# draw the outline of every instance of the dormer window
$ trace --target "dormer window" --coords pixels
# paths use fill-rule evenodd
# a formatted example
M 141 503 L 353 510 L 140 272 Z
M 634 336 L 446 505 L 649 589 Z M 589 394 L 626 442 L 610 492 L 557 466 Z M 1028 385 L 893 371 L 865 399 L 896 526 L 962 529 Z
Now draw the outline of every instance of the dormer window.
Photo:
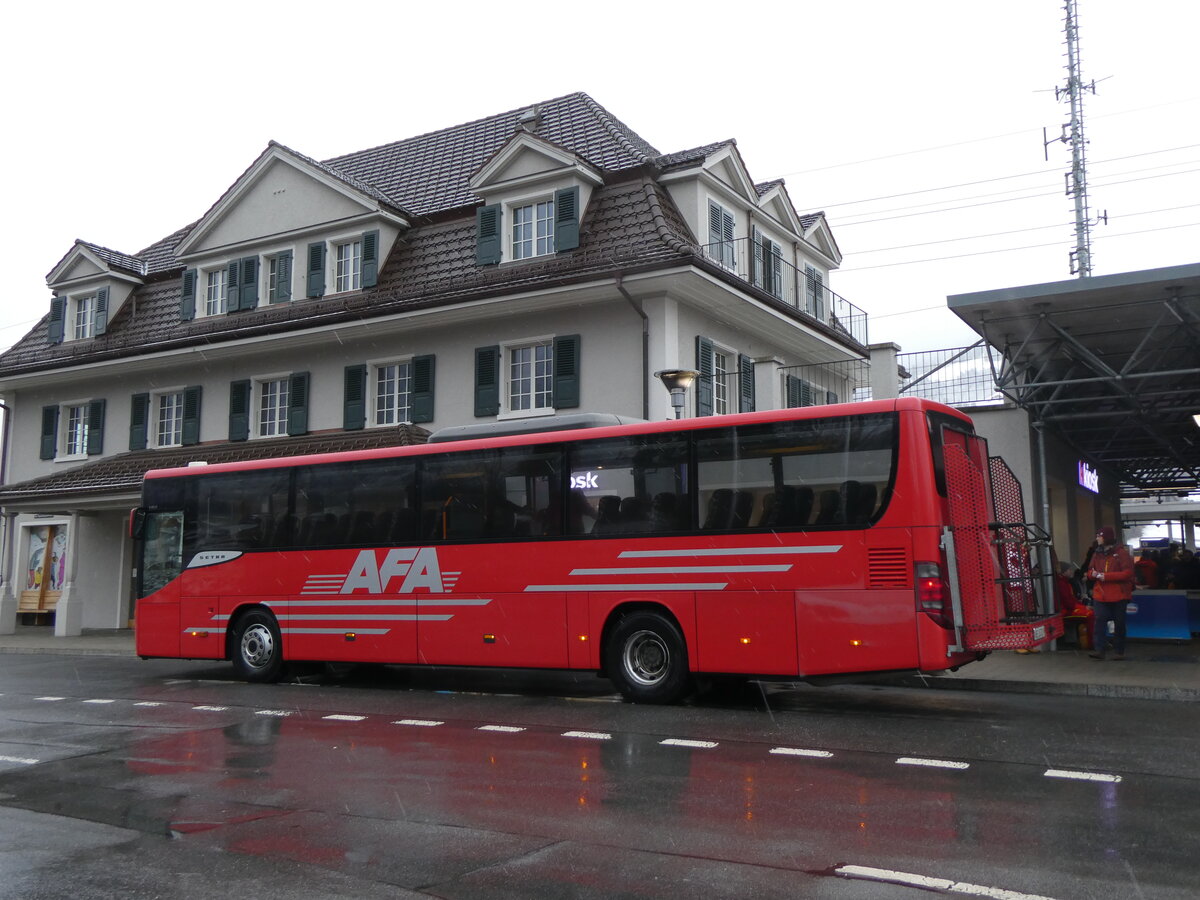
M 362 240 L 338 243 L 335 248 L 335 292 L 343 292 L 361 289 L 362 283 Z
M 228 306 L 228 273 L 224 267 L 206 272 L 206 289 L 204 305 L 204 316 L 213 316 L 226 314 Z
M 78 340 L 93 337 L 95 332 L 95 321 L 97 305 L 97 294 L 88 294 L 71 299 L 73 325 L 72 338 Z
M 109 298 L 109 288 L 101 289 L 67 297 L 57 296 L 52 299 L 47 331 L 48 341 L 53 344 L 68 340 L 82 340 L 105 334 L 107 326 Z
M 552 254 L 555 250 L 555 204 L 553 198 L 549 200 L 512 208 L 512 233 L 511 258 L 517 260 Z

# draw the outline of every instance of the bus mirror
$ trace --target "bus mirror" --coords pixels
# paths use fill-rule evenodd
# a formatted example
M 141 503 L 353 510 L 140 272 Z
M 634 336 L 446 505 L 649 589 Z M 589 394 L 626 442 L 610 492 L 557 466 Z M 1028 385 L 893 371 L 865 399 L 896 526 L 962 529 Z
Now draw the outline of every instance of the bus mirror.
M 144 538 L 147 519 L 147 512 L 145 508 L 140 507 L 131 510 L 130 517 L 130 524 L 129 529 L 131 538 L 136 541 L 140 541 Z

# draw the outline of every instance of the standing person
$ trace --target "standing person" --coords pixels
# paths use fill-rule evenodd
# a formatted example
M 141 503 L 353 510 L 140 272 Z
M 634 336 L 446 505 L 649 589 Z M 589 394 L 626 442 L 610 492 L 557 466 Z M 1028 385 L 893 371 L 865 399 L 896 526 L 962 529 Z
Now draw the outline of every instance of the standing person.
M 1108 641 L 1107 624 L 1110 620 L 1115 624 L 1112 642 L 1115 660 L 1123 660 L 1125 656 L 1126 626 L 1126 605 L 1132 597 L 1134 578 L 1134 564 L 1127 548 L 1116 543 L 1114 529 L 1108 525 L 1098 530 L 1095 550 L 1090 559 L 1088 575 L 1095 583 L 1093 588 L 1094 614 L 1093 652 L 1089 655 L 1095 659 L 1104 660 Z

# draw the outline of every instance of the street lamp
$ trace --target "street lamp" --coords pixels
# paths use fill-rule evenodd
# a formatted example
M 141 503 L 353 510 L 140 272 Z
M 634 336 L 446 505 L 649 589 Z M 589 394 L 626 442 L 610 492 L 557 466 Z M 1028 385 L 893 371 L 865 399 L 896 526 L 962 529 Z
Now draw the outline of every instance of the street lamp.
M 675 413 L 675 419 L 681 419 L 687 391 L 699 374 L 698 372 L 690 370 L 661 370 L 653 374 L 660 379 L 670 394 L 670 401 Z

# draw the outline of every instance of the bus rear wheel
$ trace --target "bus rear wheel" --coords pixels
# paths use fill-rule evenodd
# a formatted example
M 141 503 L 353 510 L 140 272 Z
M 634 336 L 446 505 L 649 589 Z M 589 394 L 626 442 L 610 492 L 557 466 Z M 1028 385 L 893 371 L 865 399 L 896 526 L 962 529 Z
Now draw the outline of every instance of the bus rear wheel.
M 233 637 L 232 657 L 235 669 L 248 682 L 265 683 L 277 681 L 283 670 L 283 661 L 281 637 L 277 622 L 272 614 L 259 610 L 254 610 L 243 615 L 238 620 Z
M 681 699 L 689 692 L 690 686 L 686 646 L 682 634 L 674 622 L 657 612 L 637 612 L 621 618 L 605 646 L 605 672 L 625 698 L 631 702 L 651 704 L 671 704 Z

